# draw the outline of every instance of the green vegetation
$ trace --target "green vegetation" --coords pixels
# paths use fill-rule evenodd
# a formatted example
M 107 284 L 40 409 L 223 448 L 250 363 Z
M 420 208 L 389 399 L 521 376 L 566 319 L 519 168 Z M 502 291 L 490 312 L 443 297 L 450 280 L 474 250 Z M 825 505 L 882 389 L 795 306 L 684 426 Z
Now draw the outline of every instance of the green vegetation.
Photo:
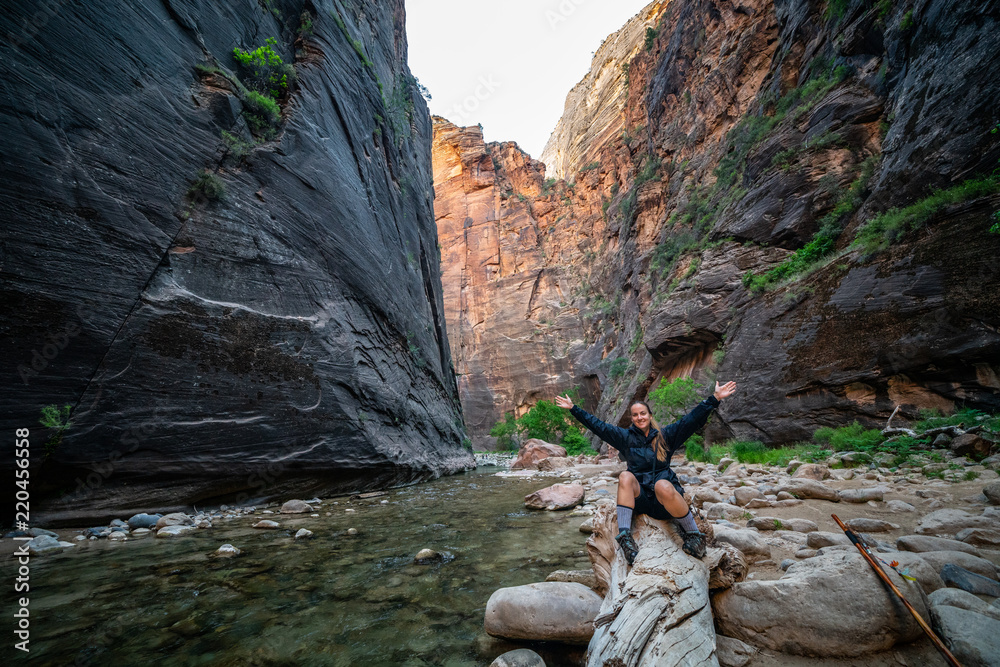
M 60 408 L 55 405 L 49 405 L 42 407 L 39 422 L 43 427 L 56 430 L 48 440 L 45 445 L 44 454 L 45 459 L 52 454 L 62 441 L 64 433 L 71 424 L 70 417 L 73 405 L 67 404 Z
M 469 437 L 463 437 L 462 442 L 463 448 L 470 452 L 474 451 L 473 450 L 473 446 L 472 441 Z
M 651 51 L 655 43 L 658 34 L 656 29 L 652 27 L 647 27 L 645 32 L 644 41 L 644 47 L 646 51 Z
M 913 17 L 913 10 L 911 9 L 906 12 L 901 20 L 900 25 L 900 30 L 905 32 L 910 30 L 914 27 L 915 23 Z
M 632 364 L 630 360 L 626 357 L 618 357 L 613 360 L 609 366 L 608 377 L 613 380 L 619 379 L 627 374 L 631 370 Z
M 878 18 L 880 21 L 884 21 L 885 17 L 889 14 L 892 9 L 893 5 L 893 0 L 880 0 L 875 4 L 878 8 Z
M 590 448 L 589 441 L 584 437 L 581 426 L 568 410 L 559 407 L 553 402 L 544 399 L 539 401 L 517 420 L 510 412 L 491 429 L 490 435 L 497 438 L 497 444 L 501 449 L 516 450 L 519 440 L 537 438 L 550 443 L 557 443 L 565 447 L 569 456 L 583 453 L 594 456 L 597 452 Z M 566 393 L 575 398 L 577 389 Z
M 229 155 L 237 162 L 241 161 L 252 151 L 256 144 L 224 130 L 221 130 L 221 136 Z
M 303 38 L 312 36 L 314 27 L 313 24 L 313 18 L 309 11 L 303 11 L 300 15 L 300 22 L 297 31 L 298 35 Z
M 276 101 L 270 97 L 253 90 L 246 90 L 243 101 L 244 107 L 243 114 L 251 130 L 255 135 L 267 140 L 273 139 L 277 132 L 281 119 L 281 111 Z
M 865 430 L 857 421 L 848 426 L 835 428 L 823 427 L 814 432 L 813 439 L 817 443 L 829 445 L 834 451 L 864 451 L 872 449 L 882 442 L 884 438 L 878 429 Z
M 210 201 L 215 201 L 223 199 L 225 195 L 225 186 L 222 180 L 216 175 L 207 171 L 203 171 L 198 176 L 188 191 L 188 196 L 192 199 L 204 199 Z
M 600 161 L 594 161 L 580 169 L 580 172 L 584 172 L 596 169 L 600 167 Z
M 672 423 L 687 414 L 688 410 L 701 400 L 700 390 L 705 386 L 695 382 L 693 378 L 678 378 L 668 383 L 665 378 L 661 378 L 659 385 L 647 394 L 647 400 L 652 408 L 653 416 L 662 424 Z
M 931 217 L 947 206 L 990 195 L 1000 192 L 1000 175 L 992 175 L 971 179 L 945 190 L 936 190 L 929 196 L 903 209 L 893 208 L 871 219 L 858 229 L 852 245 L 872 254 L 882 251 L 911 231 L 921 228 Z
M 374 66 L 373 62 L 368 58 L 363 45 L 360 41 L 352 37 L 344 21 L 337 11 L 331 11 L 331 14 L 344 36 L 357 54 L 363 65 L 373 70 Z
M 557 179 L 553 178 L 548 178 L 543 182 L 542 187 L 542 196 L 547 196 L 551 193 L 557 182 Z
M 829 0 L 825 13 L 825 17 L 829 20 L 830 19 L 841 20 L 844 16 L 850 3 L 850 0 Z
M 833 209 L 820 220 L 820 228 L 811 240 L 804 246 L 794 252 L 780 264 L 760 275 L 755 275 L 749 270 L 743 277 L 743 285 L 754 291 L 762 292 L 786 280 L 792 279 L 805 273 L 816 266 L 833 251 L 847 218 L 855 212 L 863 202 L 871 178 L 878 160 L 877 156 L 871 156 L 862 163 L 860 176 L 842 193 Z
M 239 48 L 234 48 L 234 56 L 242 71 L 242 78 L 247 87 L 260 93 L 269 94 L 273 99 L 278 99 L 287 92 L 290 81 L 294 81 L 295 75 L 294 68 L 289 64 L 284 63 L 281 57 L 275 50 L 277 46 L 277 40 L 271 36 L 265 40 L 265 44 L 252 51 L 245 51 Z
M 1000 234 L 1000 211 L 996 211 L 993 216 L 997 221 L 997 222 L 993 224 L 990 228 L 989 232 L 996 234 Z

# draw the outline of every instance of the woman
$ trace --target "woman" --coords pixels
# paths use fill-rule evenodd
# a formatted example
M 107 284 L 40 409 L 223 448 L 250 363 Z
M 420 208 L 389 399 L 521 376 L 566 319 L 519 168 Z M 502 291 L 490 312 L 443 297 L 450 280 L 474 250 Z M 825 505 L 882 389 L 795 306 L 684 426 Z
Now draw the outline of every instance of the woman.
M 705 555 L 705 536 L 699 531 L 683 495 L 683 489 L 670 465 L 671 456 L 694 432 L 704 426 L 710 413 L 725 399 L 735 392 L 736 382 L 729 382 L 723 385 L 716 384 L 715 393 L 703 401 L 681 420 L 661 429 L 653 418 L 648 404 L 642 401 L 634 403 L 630 408 L 632 425 L 628 430 L 601 421 L 574 404 L 568 395 L 555 397 L 557 406 L 570 409 L 572 415 L 602 440 L 621 452 L 627 463 L 627 469 L 619 477 L 617 500 L 617 520 L 619 532 L 616 538 L 631 566 L 639 550 L 631 534 L 631 521 L 633 513 L 646 514 L 661 520 L 672 519 L 678 523 L 683 533 L 683 550 L 699 559 Z

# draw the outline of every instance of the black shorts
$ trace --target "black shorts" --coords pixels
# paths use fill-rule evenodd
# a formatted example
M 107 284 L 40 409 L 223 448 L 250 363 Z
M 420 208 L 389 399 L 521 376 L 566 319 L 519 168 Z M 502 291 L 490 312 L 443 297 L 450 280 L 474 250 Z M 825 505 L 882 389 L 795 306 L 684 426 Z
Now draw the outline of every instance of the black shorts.
M 656 498 L 653 487 L 640 484 L 640 494 L 635 500 L 634 512 L 637 514 L 645 514 L 655 519 L 664 520 L 668 520 L 674 518 Z M 676 479 L 673 480 L 658 476 L 660 480 L 665 479 L 670 482 L 683 498 L 684 489 Z

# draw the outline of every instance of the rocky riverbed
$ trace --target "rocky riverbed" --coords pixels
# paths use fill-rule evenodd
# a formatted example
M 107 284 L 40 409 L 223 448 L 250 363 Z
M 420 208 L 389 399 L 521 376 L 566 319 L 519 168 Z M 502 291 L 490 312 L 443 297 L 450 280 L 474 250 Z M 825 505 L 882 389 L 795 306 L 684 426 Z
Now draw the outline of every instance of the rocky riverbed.
M 910 618 L 889 597 L 830 515 L 835 513 L 874 548 L 915 605 L 950 642 L 964 664 L 996 664 L 1000 653 L 992 638 L 1000 635 L 1000 582 L 1000 507 L 999 457 L 990 457 L 979 463 L 940 452 L 945 464 L 888 468 L 873 464 L 850 468 L 850 455 L 840 454 L 830 465 L 794 461 L 786 466 L 750 465 L 724 459 L 717 465 L 675 459 L 674 466 L 685 485 L 689 500 L 709 522 L 717 548 L 735 547 L 747 561 L 741 581 L 712 584 L 711 606 L 717 634 L 717 657 L 722 665 L 856 665 L 936 665 L 944 662 Z M 525 500 L 530 505 L 540 498 L 573 497 L 571 514 L 583 517 L 579 530 L 586 533 L 612 523 L 620 464 L 592 465 L 592 459 L 547 457 L 537 460 L 523 450 L 521 458 L 530 468 L 501 473 L 507 476 L 560 478 Z M 517 619 L 525 610 L 507 601 L 525 596 L 510 590 L 498 593 L 493 615 L 487 606 L 487 630 L 506 636 L 542 639 L 541 633 L 559 634 L 561 628 L 535 624 L 539 634 L 526 636 Z M 559 580 L 582 582 L 604 595 L 610 565 L 600 551 L 621 555 L 601 537 L 588 543 L 594 570 L 559 575 Z M 563 601 L 553 598 L 552 615 L 570 618 Z M 568 494 L 564 486 L 579 486 L 578 494 Z M 545 609 L 545 604 L 534 599 L 532 609 Z M 636 526 L 649 537 L 648 526 Z

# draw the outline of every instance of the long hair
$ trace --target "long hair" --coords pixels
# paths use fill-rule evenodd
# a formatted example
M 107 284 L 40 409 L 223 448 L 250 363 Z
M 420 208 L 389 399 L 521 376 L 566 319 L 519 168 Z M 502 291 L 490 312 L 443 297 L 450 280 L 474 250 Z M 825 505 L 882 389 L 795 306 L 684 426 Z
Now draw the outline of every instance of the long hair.
M 641 405 L 645 407 L 650 415 L 650 426 L 658 432 L 652 443 L 652 446 L 657 458 L 661 462 L 666 461 L 668 453 L 664 437 L 649 405 L 644 401 L 634 401 L 630 406 L 630 408 L 635 405 Z

